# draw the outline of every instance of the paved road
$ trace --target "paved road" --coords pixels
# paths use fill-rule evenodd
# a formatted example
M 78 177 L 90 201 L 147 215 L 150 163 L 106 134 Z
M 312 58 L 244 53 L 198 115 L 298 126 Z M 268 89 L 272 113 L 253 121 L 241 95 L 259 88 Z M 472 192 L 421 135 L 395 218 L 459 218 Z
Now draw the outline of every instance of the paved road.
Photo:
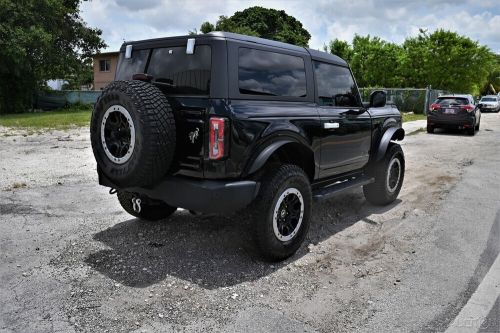
M 407 137 L 402 145 L 408 162 L 405 182 L 398 201 L 388 207 L 379 208 L 366 203 L 359 189 L 315 206 L 311 230 L 306 243 L 295 256 L 279 264 L 272 265 L 254 260 L 240 217 L 195 216 L 181 210 L 172 219 L 158 223 L 143 223 L 124 213 L 114 197 L 98 186 L 86 129 L 30 135 L 0 127 L 0 332 L 95 332 L 222 331 L 331 332 L 444 331 L 453 323 L 451 329 L 498 331 L 500 310 L 496 284 L 496 262 L 500 248 L 500 114 L 485 114 L 479 132 L 474 138 L 461 133 L 414 134 Z

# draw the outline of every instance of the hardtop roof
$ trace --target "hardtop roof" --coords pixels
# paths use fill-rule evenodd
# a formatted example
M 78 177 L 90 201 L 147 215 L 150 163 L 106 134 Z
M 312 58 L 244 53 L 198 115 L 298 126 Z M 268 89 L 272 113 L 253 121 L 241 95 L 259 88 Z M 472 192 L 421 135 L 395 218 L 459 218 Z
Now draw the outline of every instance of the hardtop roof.
M 154 44 L 158 45 L 162 42 L 166 42 L 175 40 L 192 38 L 199 39 L 221 39 L 248 42 L 297 52 L 310 55 L 312 59 L 336 64 L 343 66 L 348 66 L 347 62 L 338 56 L 324 52 L 291 44 L 257 37 L 227 32 L 216 31 L 205 34 L 168 37 L 159 38 L 136 41 L 127 41 L 123 43 L 120 49 L 121 53 L 125 50 L 125 46 L 130 44 L 135 45 Z

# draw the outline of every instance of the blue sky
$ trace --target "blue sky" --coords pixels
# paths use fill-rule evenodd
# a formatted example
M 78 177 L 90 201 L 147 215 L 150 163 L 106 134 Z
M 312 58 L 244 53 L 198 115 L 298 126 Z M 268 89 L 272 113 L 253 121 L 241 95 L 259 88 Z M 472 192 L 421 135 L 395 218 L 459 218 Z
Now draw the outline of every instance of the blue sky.
M 355 34 L 377 36 L 388 41 L 400 43 L 408 36 L 416 36 L 420 27 L 432 31 L 438 28 L 448 29 L 469 37 L 489 47 L 496 53 L 500 53 L 500 0 L 459 0 L 453 1 L 423 0 L 419 1 L 409 0 L 388 0 L 384 1 L 366 0 L 339 1 L 335 0 L 290 0 L 286 1 L 278 0 L 261 1 L 245 0 L 198 1 L 194 0 L 179 1 L 165 0 L 94 0 L 83 2 L 81 6 L 82 17 L 91 26 L 103 29 L 103 38 L 109 46 L 105 51 L 117 50 L 124 40 L 137 40 L 167 36 L 184 35 L 190 30 L 197 28 L 205 21 L 215 23 L 219 15 L 231 15 L 236 11 L 257 5 L 269 8 L 282 9 L 299 20 L 312 36 L 308 46 L 319 49 L 331 39 L 338 38 L 350 42 Z

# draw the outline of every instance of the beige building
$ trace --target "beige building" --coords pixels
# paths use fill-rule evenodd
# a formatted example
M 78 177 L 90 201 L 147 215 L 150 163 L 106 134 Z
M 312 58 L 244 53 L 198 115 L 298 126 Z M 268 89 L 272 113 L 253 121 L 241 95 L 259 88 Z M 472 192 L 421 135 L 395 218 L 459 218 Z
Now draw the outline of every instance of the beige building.
M 114 80 L 115 75 L 117 67 L 119 52 L 108 52 L 106 53 L 101 53 L 93 57 L 94 89 L 95 90 L 101 90 L 108 84 Z

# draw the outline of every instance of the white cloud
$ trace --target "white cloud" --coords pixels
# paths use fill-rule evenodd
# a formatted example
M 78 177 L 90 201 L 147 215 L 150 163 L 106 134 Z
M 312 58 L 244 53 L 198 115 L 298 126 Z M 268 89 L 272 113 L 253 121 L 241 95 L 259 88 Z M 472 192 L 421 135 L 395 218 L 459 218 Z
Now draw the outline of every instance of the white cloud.
M 285 11 L 298 19 L 311 34 L 310 47 L 319 49 L 330 40 L 336 38 L 351 41 L 355 34 L 377 36 L 385 40 L 400 43 L 407 37 L 416 35 L 422 26 L 431 31 L 438 28 L 450 29 L 488 46 L 496 52 L 500 53 L 500 7 L 497 0 L 429 0 L 425 1 L 409 0 L 388 0 L 384 1 L 368 0 L 347 1 L 337 0 L 318 0 L 314 1 L 298 0 L 244 0 L 240 1 L 232 0 L 209 1 L 195 0 L 178 1 L 172 0 L 94 0 L 89 2 L 83 2 L 81 8 L 83 18 L 89 25 L 103 30 L 103 37 L 109 46 L 108 50 L 117 50 L 124 40 L 136 40 L 166 36 L 185 35 L 190 29 L 199 28 L 203 21 L 215 22 L 220 15 L 231 15 L 235 12 L 256 5 Z

